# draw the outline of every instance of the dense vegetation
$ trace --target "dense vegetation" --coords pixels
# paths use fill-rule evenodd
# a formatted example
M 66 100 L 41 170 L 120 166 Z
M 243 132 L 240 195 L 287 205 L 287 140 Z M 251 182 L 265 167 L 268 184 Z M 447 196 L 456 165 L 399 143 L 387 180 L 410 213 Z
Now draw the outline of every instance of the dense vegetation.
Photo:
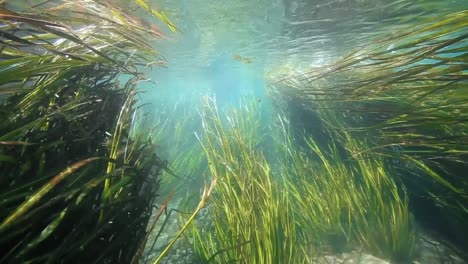
M 200 263 L 315 263 L 323 256 L 358 250 L 398 263 L 409 263 L 416 258 L 416 242 L 423 226 L 444 234 L 463 251 L 466 247 L 468 184 L 465 175 L 468 157 L 467 10 L 439 17 L 437 23 L 424 11 L 424 21 L 403 30 L 411 21 L 402 21 L 377 33 L 388 37 L 371 42 L 334 63 L 321 67 L 303 68 L 301 75 L 289 75 L 267 88 L 275 108 L 266 107 L 258 98 L 245 97 L 237 107 L 220 107 L 215 98 L 205 97 L 201 103 L 189 92 L 177 103 L 158 97 L 149 123 L 139 106 L 137 85 L 146 80 L 142 72 L 163 62 L 150 40 L 162 36 L 159 23 L 178 31 L 164 13 L 140 0 L 126 1 L 94 0 L 69 2 L 70 1 L 3 1 L 0 10 L 0 113 L 2 120 L 0 127 L 0 263 L 69 263 L 135 263 L 141 261 L 145 251 L 160 251 L 152 260 L 147 255 L 142 261 L 160 263 L 179 239 L 195 249 Z M 177 212 L 180 217 L 176 231 L 156 250 L 155 245 L 167 225 L 172 224 Z M 168 208 L 172 197 L 185 198 L 185 208 Z M 152 208 L 159 194 L 165 199 L 156 210 Z M 398 10 L 404 9 L 406 1 L 397 1 Z M 197 222 L 201 210 L 206 218 Z M 370 36 L 360 34 L 357 42 Z M 159 190 L 160 178 L 165 187 Z M 189 229 L 191 236 L 182 234 Z
M 396 164 L 400 178 L 411 191 L 414 209 L 423 221 L 435 223 L 435 227 L 449 235 L 450 239 L 467 246 L 460 230 L 466 230 L 465 222 L 468 216 L 466 206 L 468 196 L 466 192 L 468 184 L 465 174 L 468 159 L 467 122 L 468 93 L 467 78 L 467 36 L 466 31 L 467 11 L 462 11 L 439 18 L 436 22 L 432 19 L 380 41 L 371 43 L 368 47 L 355 51 L 345 58 L 331 65 L 309 69 L 304 75 L 287 78 L 273 90 L 286 101 L 302 105 L 298 112 L 317 122 L 316 127 L 322 126 L 338 134 L 348 133 L 358 141 L 367 141 L 370 145 L 364 149 L 353 153 L 353 158 L 359 158 L 365 155 L 382 156 Z
M 208 262 L 225 263 L 236 261 L 248 263 L 309 263 L 320 255 L 360 249 L 396 263 L 407 263 L 416 257 L 415 242 L 421 229 L 415 227 L 414 215 L 419 225 L 439 234 L 439 238 L 455 244 L 462 256 L 466 246 L 467 195 L 466 190 L 468 182 L 464 174 L 467 164 L 467 71 L 466 10 L 439 18 L 435 24 L 433 18 L 399 32 L 389 31 L 389 37 L 375 41 L 333 64 L 303 70 L 305 74 L 289 76 L 269 87 L 270 93 L 276 104 L 276 108 L 284 112 L 265 126 L 261 124 L 255 100 L 234 110 L 228 109 L 218 110 L 215 102 L 208 100 L 202 112 L 203 132 L 199 139 L 204 148 L 212 176 L 217 176 L 218 186 L 209 209 L 214 224 L 200 224 L 193 231 L 201 258 Z
M 467 247 L 466 240 L 461 234 L 466 233 L 466 221 L 468 214 L 466 207 L 468 182 L 465 175 L 468 160 L 467 127 L 468 88 L 467 83 L 467 10 L 446 15 L 435 20 L 431 18 L 397 33 L 393 31 L 386 32 L 388 37 L 372 42 L 333 64 L 307 69 L 305 74 L 287 77 L 272 87 L 271 91 L 281 105 L 287 105 L 294 123 L 319 137 L 321 142 L 342 141 L 342 150 L 351 151 L 344 140 L 350 138 L 367 144 L 362 150 L 351 150 L 352 158 L 357 159 L 380 156 L 389 162 L 396 171 L 393 177 L 409 190 L 411 209 L 421 224 L 439 232 L 463 249 Z
M 138 260 L 139 249 L 145 244 L 146 229 L 159 186 L 159 175 L 165 164 L 156 155 L 151 134 L 142 129 L 142 116 L 136 106 L 136 85 L 144 79 L 141 73 L 143 69 L 161 61 L 157 53 L 150 45 L 149 39 L 162 35 L 154 21 L 144 21 L 123 10 L 130 9 L 161 19 L 174 29 L 165 16 L 141 1 L 117 4 L 110 1 L 3 1 L 0 10 L 1 29 L 0 72 L 0 111 L 1 115 L 0 134 L 0 233 L 1 263 L 127 263 Z

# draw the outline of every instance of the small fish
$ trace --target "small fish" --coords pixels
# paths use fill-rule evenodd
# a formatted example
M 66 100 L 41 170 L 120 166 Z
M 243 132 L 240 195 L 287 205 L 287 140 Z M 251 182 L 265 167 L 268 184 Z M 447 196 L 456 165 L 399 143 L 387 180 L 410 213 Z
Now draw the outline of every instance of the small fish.
M 252 60 L 250 58 L 241 56 L 237 54 L 235 54 L 231 57 L 235 60 L 243 63 L 248 64 L 252 63 Z

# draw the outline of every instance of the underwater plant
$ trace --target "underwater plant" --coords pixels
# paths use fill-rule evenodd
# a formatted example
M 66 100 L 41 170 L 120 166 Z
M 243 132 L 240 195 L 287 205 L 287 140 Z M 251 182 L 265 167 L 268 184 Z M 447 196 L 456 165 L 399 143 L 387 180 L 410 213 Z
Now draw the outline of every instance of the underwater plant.
M 321 133 L 328 141 L 332 138 L 341 138 L 340 149 L 348 148 L 353 157 L 358 159 L 375 155 L 380 156 L 398 173 L 391 177 L 398 180 L 398 184 L 412 190 L 408 195 L 410 207 L 423 215 L 431 214 L 432 220 L 440 224 L 437 228 L 443 229 L 462 247 L 466 247 L 466 240 L 460 235 L 460 230 L 466 230 L 464 224 L 468 216 L 466 208 L 468 182 L 464 176 L 468 161 L 467 120 L 468 93 L 467 78 L 467 11 L 463 10 L 435 18 L 430 15 L 416 25 L 397 31 L 379 31 L 385 37 L 372 41 L 341 59 L 325 66 L 306 69 L 304 74 L 287 77 L 270 87 L 271 92 L 284 106 L 293 101 L 310 120 L 305 122 L 320 122 L 327 130 Z M 353 138 L 358 142 L 365 142 L 362 148 L 349 149 L 348 138 Z M 424 206 L 416 206 L 420 202 L 424 202 Z M 433 208 L 426 213 L 424 208 Z M 310 131 L 316 134 L 320 131 Z
M 191 108 L 196 107 L 197 102 L 190 101 L 193 96 L 182 96 L 175 102 L 166 99 L 158 100 L 154 99 L 152 104 L 159 106 L 151 111 L 152 118 L 151 122 L 154 127 L 154 136 L 160 150 L 159 155 L 163 158 L 168 161 L 169 168 L 161 175 L 162 184 L 166 186 L 166 191 L 176 190 L 176 196 L 187 194 L 187 188 L 192 189 L 198 189 L 203 179 L 198 175 L 203 175 L 207 169 L 206 160 L 203 155 L 198 155 L 202 150 L 201 146 L 193 133 L 199 130 L 201 121 L 200 116 Z
M 302 147 L 296 144 L 290 131 L 289 122 L 284 116 L 278 115 L 276 126 L 261 126 L 251 117 L 257 115 L 259 106 L 241 108 L 237 111 L 224 111 L 224 118 L 219 112 L 213 99 L 208 99 L 202 115 L 204 133 L 199 137 L 208 160 L 211 175 L 216 177 L 218 184 L 208 205 L 209 222 L 195 223 L 192 230 L 194 245 L 201 259 L 206 262 L 225 263 L 232 261 L 244 263 L 312 263 L 324 255 L 359 249 L 387 259 L 398 261 L 410 261 L 413 255 L 415 235 L 404 189 L 398 189 L 385 166 L 383 159 L 369 156 L 365 159 L 343 158 L 332 143 L 328 151 L 319 147 L 312 137 L 305 137 L 307 145 Z M 257 145 L 256 135 L 270 134 L 274 142 L 263 147 Z M 350 149 L 365 148 L 348 137 Z M 242 128 L 248 128 L 256 133 L 244 133 Z M 274 155 L 265 154 L 276 150 Z
M 352 157 L 352 151 L 366 149 L 365 143 L 348 136 L 340 141 L 338 135 L 333 137 L 336 141 L 328 142 L 326 147 L 322 145 L 311 135 L 304 137 L 305 146 L 297 148 L 297 141 L 293 138 L 290 122 L 283 116 L 279 116 L 281 136 L 276 140 L 282 144 L 284 153 L 288 153 L 287 158 L 280 161 L 282 178 L 287 178 L 288 192 L 294 195 L 296 207 L 294 211 L 297 212 L 301 227 L 306 230 L 314 230 L 316 251 L 323 253 L 341 252 L 345 250 L 360 249 L 382 258 L 398 262 L 410 261 L 414 255 L 415 233 L 407 202 L 405 189 L 399 189 L 392 178 L 393 170 L 385 164 L 385 160 L 378 157 L 368 156 L 357 158 Z M 345 150 L 340 149 L 344 144 Z
M 121 2 L 91 1 L 3 1 L 0 10 L 1 33 L 0 40 L 0 112 L 2 119 L 0 126 L 0 233 L 0 263 L 108 263 L 135 262 L 145 237 L 152 206 L 159 189 L 159 176 L 165 164 L 155 153 L 154 138 L 142 127 L 134 123 L 139 110 L 136 104 L 137 85 L 144 79 L 141 70 L 152 65 L 148 58 L 155 58 L 157 62 L 162 60 L 150 44 L 149 38 L 162 37 L 154 21 L 143 21 L 125 9 L 130 5 L 150 14 L 175 29 L 166 17 L 143 1 Z
M 165 187 L 159 191 L 160 197 L 167 199 L 162 203 L 166 207 L 157 209 L 156 218 L 161 218 L 160 221 L 153 220 L 145 248 L 143 252 L 144 258 L 142 263 L 151 263 L 155 261 L 166 261 L 160 257 L 169 240 L 175 239 L 178 234 L 171 229 L 178 231 L 176 226 L 187 222 L 179 214 L 191 215 L 200 204 L 198 198 L 205 182 L 201 175 L 207 174 L 207 164 L 205 156 L 199 154 L 204 151 L 194 135 L 188 132 L 200 130 L 201 118 L 192 108 L 197 103 L 192 101 L 193 96 L 179 97 L 175 103 L 163 95 L 158 94 L 165 99 L 159 100 L 152 100 L 153 104 L 158 106 L 150 111 L 150 122 L 154 139 L 158 146 L 158 155 L 167 161 L 165 170 L 160 174 L 160 184 Z M 186 241 L 182 235 L 173 248 L 185 247 Z M 174 249 L 167 251 L 163 254 L 173 257 Z M 168 238 L 160 239 L 163 234 Z
M 245 107 L 239 113 L 231 112 L 222 118 L 213 99 L 208 98 L 202 113 L 204 132 L 199 137 L 208 160 L 211 176 L 218 178 L 218 184 L 209 205 L 210 224 L 196 225 L 192 229 L 195 247 L 201 258 L 208 262 L 225 263 L 236 261 L 244 263 L 298 263 L 309 251 L 300 252 L 296 250 L 300 246 L 293 246 L 298 241 L 295 235 L 296 225 L 288 215 L 290 214 L 286 193 L 282 191 L 272 176 L 270 166 L 261 152 L 255 150 L 255 141 L 251 140 L 262 133 L 258 124 L 250 123 L 254 118 L 256 109 Z

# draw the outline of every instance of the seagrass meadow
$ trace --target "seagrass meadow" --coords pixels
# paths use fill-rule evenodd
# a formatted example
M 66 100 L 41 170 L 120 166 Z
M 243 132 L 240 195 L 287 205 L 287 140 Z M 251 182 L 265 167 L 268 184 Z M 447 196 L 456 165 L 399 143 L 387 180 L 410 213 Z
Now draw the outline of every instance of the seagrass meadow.
M 291 264 L 302 263 L 419 264 L 468 263 L 468 177 L 468 2 L 461 0 L 266 0 L 250 1 L 190 0 L 79 0 L 2 0 L 0 10 L 0 263 L 200 263 Z
M 1 102 L 0 148 L 1 194 L 0 233 L 1 263 L 122 263 L 137 262 L 139 248 L 143 245 L 153 201 L 158 193 L 160 172 L 165 166 L 154 151 L 152 134 L 143 129 L 137 119 L 142 117 L 137 105 L 137 84 L 142 81 L 141 67 L 148 67 L 150 55 L 157 59 L 157 52 L 149 45 L 149 38 L 160 38 L 159 31 L 147 29 L 140 20 L 133 19 L 123 11 L 126 6 L 113 6 L 107 1 L 81 1 L 76 3 L 65 1 L 2 1 L 0 10 L 1 28 L 0 90 Z M 156 16 L 157 12 L 138 2 L 128 3 Z M 128 76 L 126 82 L 120 76 Z

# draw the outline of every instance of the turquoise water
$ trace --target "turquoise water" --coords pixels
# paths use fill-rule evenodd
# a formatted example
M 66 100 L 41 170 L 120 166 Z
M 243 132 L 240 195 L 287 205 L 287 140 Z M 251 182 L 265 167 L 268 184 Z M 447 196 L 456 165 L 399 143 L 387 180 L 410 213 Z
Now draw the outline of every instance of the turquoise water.
M 145 96 L 141 98 L 146 110 L 154 117 L 155 122 L 180 133 L 176 138 L 165 137 L 160 150 L 180 176 L 190 178 L 188 190 L 201 188 L 206 181 L 200 179 L 211 174 L 207 171 L 208 161 L 195 171 L 188 171 L 179 163 L 181 158 L 173 153 L 176 149 L 190 151 L 202 141 L 198 136 L 204 133 L 200 123 L 204 114 L 202 110 L 206 97 L 213 98 L 220 113 L 232 114 L 245 108 L 245 100 L 254 101 L 258 108 L 257 125 L 268 134 L 255 148 L 267 157 L 275 175 L 281 174 L 281 167 L 273 161 L 289 154 L 273 152 L 275 141 L 271 127 L 278 124 L 278 116 L 284 114 L 280 109 L 289 111 L 290 122 L 294 136 L 310 133 L 314 135 L 323 148 L 327 148 L 331 136 L 316 117 L 308 112 L 301 102 L 283 102 L 287 107 L 273 102 L 270 86 L 285 78 L 309 73 L 318 67 L 330 65 L 356 50 L 367 47 L 384 38 L 395 35 L 419 23 L 431 21 L 437 22 L 436 17 L 467 9 L 468 1 L 354 0 L 320 1 L 316 0 L 302 1 L 261 0 L 253 1 L 217 1 L 196 0 L 192 1 L 157 1 L 156 5 L 164 9 L 179 28 L 180 33 L 167 35 L 167 40 L 154 44 L 167 60 L 167 68 L 159 68 L 147 73 L 158 84 L 145 86 Z M 460 238 L 453 229 L 442 227 L 445 217 L 430 219 L 428 226 L 442 232 L 451 233 L 448 240 L 461 242 Z M 414 203 L 420 217 L 427 219 L 439 212 L 423 198 Z M 197 195 L 186 197 L 185 187 L 178 186 L 183 194 L 181 199 L 194 200 Z M 425 65 L 439 62 L 433 59 L 425 59 L 415 63 Z M 307 148 L 306 143 L 297 138 L 298 149 Z M 467 47 L 466 39 L 450 48 Z M 447 54 L 446 58 L 464 56 L 463 52 Z M 190 119 L 181 127 L 177 128 L 177 121 Z M 203 151 L 199 149 L 188 153 L 187 157 Z M 228 123 L 229 119 L 222 114 L 222 122 Z M 392 160 L 393 164 L 402 164 L 397 160 Z M 425 261 L 433 257 L 426 257 L 419 258 Z M 389 44 L 387 51 L 395 47 Z M 342 112 L 337 112 L 335 116 L 342 116 Z M 176 259 L 179 254 L 174 254 L 172 260 Z M 338 148 L 337 153 L 346 152 Z M 404 69 L 396 67 L 392 71 Z M 318 158 L 310 154 L 311 159 Z M 444 263 L 435 261 L 426 263 Z M 204 210 L 205 215 L 211 210 Z M 419 195 L 415 189 L 414 196 Z
M 156 1 L 154 6 L 160 6 L 177 25 L 180 32 L 176 34 L 167 34 L 167 41 L 159 41 L 156 45 L 158 50 L 167 60 L 167 68 L 159 68 L 147 73 L 159 84 L 149 89 L 148 98 L 161 97 L 161 90 L 167 90 L 169 96 L 178 97 L 178 93 L 186 95 L 192 93 L 199 95 L 215 94 L 220 104 L 235 104 L 245 92 L 252 93 L 259 98 L 265 99 L 265 86 L 276 81 L 285 75 L 300 74 L 315 66 L 322 66 L 333 62 L 372 41 L 397 32 L 435 13 L 441 15 L 467 8 L 467 2 L 462 0 L 446 1 L 383 1 L 379 0 L 347 1 L 245 1 L 239 0 L 226 2 L 197 0 L 199 1 Z M 237 55 L 252 61 L 248 64 L 232 58 Z
M 440 1 L 426 0 L 411 1 L 407 0 L 346 0 L 326 1 L 312 0 L 308 1 L 270 0 L 247 1 L 241 0 L 222 2 L 211 0 L 178 1 L 160 0 L 153 2 L 155 7 L 164 11 L 177 26 L 179 31 L 174 34 L 161 25 L 167 32 L 164 39 L 154 43 L 155 47 L 165 59 L 165 67 L 155 67 L 146 71 L 146 75 L 157 84 L 145 83 L 139 86 L 145 91 L 140 100 L 152 118 L 166 119 L 175 108 L 184 108 L 179 115 L 189 112 L 197 112 L 205 96 L 215 97 L 218 107 L 236 108 L 245 96 L 252 96 L 259 104 L 265 113 L 261 116 L 267 123 L 276 114 L 267 88 L 281 80 L 313 71 L 314 67 L 322 67 L 332 63 L 361 48 L 365 48 L 368 44 L 410 28 L 417 23 L 433 21 L 435 15 L 440 16 L 468 8 L 468 2 L 463 0 Z M 426 59 L 416 63 L 429 64 L 438 61 Z M 463 55 L 462 52 L 444 55 L 448 57 Z M 463 42 L 449 48 L 463 47 L 467 44 Z M 192 137 L 195 129 L 186 132 L 188 137 Z M 237 55 L 242 59 L 234 59 Z
M 209 177 L 208 162 L 202 159 L 195 170 L 185 163 L 182 157 L 200 157 L 205 125 L 200 125 L 206 117 L 206 98 L 212 98 L 225 126 L 237 114 L 248 113 L 246 102 L 254 102 L 258 110 L 255 115 L 260 134 L 264 133 L 254 148 L 267 158 L 273 177 L 281 177 L 285 165 L 293 161 L 292 157 L 287 157 L 276 149 L 278 141 L 274 127 L 278 127 L 279 116 L 285 115 L 295 140 L 297 152 L 308 148 L 304 134 L 313 135 L 321 148 L 326 149 L 335 139 L 303 102 L 271 100 L 278 94 L 270 94 L 276 90 L 269 87 L 286 78 L 313 72 L 316 68 L 331 65 L 352 52 L 409 29 L 418 24 L 432 21 L 436 17 L 468 8 L 468 1 L 407 1 L 403 0 L 293 1 L 268 0 L 246 1 L 216 1 L 194 0 L 190 1 L 158 1 L 156 5 L 165 11 L 178 27 L 179 33 L 167 33 L 167 40 L 155 42 L 156 49 L 167 59 L 166 67 L 154 69 L 146 73 L 158 84 L 145 86 L 145 94 L 142 98 L 145 108 L 159 125 L 164 123 L 162 131 L 171 131 L 164 135 L 158 153 L 168 160 L 174 170 L 184 181 L 178 185 L 169 179 L 165 184 L 175 187 L 182 202 L 174 206 L 193 208 L 200 192 L 194 191 L 203 187 Z M 420 199 L 417 189 L 408 191 L 418 218 L 434 217 L 423 226 L 446 234 L 439 237 L 463 244 L 462 239 L 451 228 L 441 227 L 446 216 L 433 217 L 436 211 L 424 198 Z M 417 242 L 419 261 L 425 262 L 434 257 L 430 251 L 421 250 L 423 242 Z M 343 242 L 339 235 L 330 235 L 332 243 L 338 249 Z M 425 59 L 414 63 L 423 65 L 437 63 L 436 59 Z M 177 262 L 182 256 L 174 250 L 169 260 Z M 316 156 L 305 151 L 301 155 L 320 163 Z M 466 39 L 450 48 L 462 48 L 467 46 Z M 464 56 L 464 52 L 443 55 L 447 58 Z M 222 160 L 229 174 L 232 164 Z M 209 215 L 210 209 L 203 209 L 201 218 Z M 346 149 L 338 147 L 337 152 L 345 156 Z M 390 162 L 404 167 L 396 158 Z M 394 67 L 392 71 L 397 72 L 406 68 Z M 383 48 L 388 50 L 395 48 L 393 44 Z M 409 260 L 397 260 L 393 263 L 404 263 Z M 178 250 L 188 249 L 181 246 Z M 443 263 L 435 261 L 426 263 Z
M 464 0 L 225 0 L 99 0 L 79 1 L 57 0 L 5 0 L 0 3 L 0 220 L 0 263 L 219 263 L 276 264 L 289 263 L 434 264 L 467 262 L 468 181 L 465 176 L 468 168 L 468 1 Z

